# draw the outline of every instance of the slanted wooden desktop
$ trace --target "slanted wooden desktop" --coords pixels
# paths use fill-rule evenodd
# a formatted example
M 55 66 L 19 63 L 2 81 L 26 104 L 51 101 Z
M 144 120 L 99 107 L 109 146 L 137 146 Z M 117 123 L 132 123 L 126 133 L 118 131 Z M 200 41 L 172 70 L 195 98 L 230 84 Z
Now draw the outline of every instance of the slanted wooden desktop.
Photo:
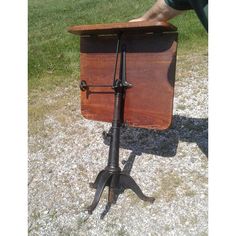
M 68 29 L 69 32 L 80 35 L 80 77 L 81 99 L 81 113 L 85 118 L 98 121 L 112 122 L 112 131 L 109 135 L 111 140 L 107 167 L 99 173 L 94 183 L 89 185 L 97 190 L 92 205 L 87 209 L 90 213 L 94 210 L 98 203 L 105 186 L 109 186 L 108 204 L 115 203 L 118 195 L 121 188 L 131 188 L 142 200 L 153 202 L 154 198 L 148 197 L 144 195 L 139 187 L 131 177 L 121 172 L 119 165 L 119 150 L 120 128 L 123 124 L 138 127 L 161 130 L 167 129 L 171 124 L 173 112 L 173 105 L 175 74 L 177 43 L 177 39 L 178 35 L 176 27 L 167 23 L 139 22 L 117 23 L 73 26 Z

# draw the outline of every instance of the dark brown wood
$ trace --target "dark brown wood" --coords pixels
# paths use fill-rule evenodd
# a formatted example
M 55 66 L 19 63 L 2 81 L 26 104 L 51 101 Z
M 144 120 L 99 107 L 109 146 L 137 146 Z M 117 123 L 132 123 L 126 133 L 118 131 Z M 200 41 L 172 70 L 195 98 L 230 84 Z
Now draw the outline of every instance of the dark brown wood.
M 116 23 L 100 24 L 72 26 L 67 29 L 70 33 L 82 35 L 93 34 L 109 34 L 123 32 L 130 32 L 128 33 L 135 32 L 161 32 L 166 31 L 164 32 L 171 31 L 175 31 L 178 29 L 177 28 L 169 23 L 165 22 L 164 22 L 142 21 L 144 22 L 130 22 Z
M 174 89 L 177 40 L 177 32 L 167 33 L 159 33 L 123 34 L 121 44 L 126 44 L 127 51 L 126 56 L 126 73 L 127 81 L 134 86 L 127 90 L 126 93 L 124 108 L 124 122 L 131 126 L 163 130 L 170 126 L 172 118 Z M 81 37 L 80 46 L 81 53 L 80 58 L 81 72 L 80 79 L 94 85 L 99 84 L 112 84 L 113 78 L 115 59 L 115 52 L 117 40 L 117 35 L 110 35 L 100 36 L 94 35 L 89 37 Z M 100 121 L 111 122 L 112 118 L 114 102 L 114 91 L 110 88 L 89 88 L 89 90 L 81 92 L 81 110 L 82 114 L 85 118 Z M 119 70 L 117 70 L 117 79 L 119 75 Z

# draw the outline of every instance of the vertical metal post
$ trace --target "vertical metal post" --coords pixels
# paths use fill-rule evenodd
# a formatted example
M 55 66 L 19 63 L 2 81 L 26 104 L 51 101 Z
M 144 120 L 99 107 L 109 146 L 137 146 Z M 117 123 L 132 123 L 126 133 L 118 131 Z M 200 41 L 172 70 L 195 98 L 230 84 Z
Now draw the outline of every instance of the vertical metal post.
M 112 133 L 110 143 L 109 155 L 108 162 L 108 167 L 115 170 L 119 170 L 119 149 L 120 137 L 121 117 L 121 110 L 122 98 L 123 94 L 119 91 L 116 91 L 115 95 L 115 99 L 114 106 L 115 107 L 113 116 L 112 129 Z
M 124 103 L 123 98 L 124 100 L 125 86 L 124 84 L 126 72 L 125 69 L 125 47 L 123 46 L 122 48 L 120 62 L 120 71 L 119 80 L 115 80 L 114 85 L 113 83 L 113 88 L 115 92 L 114 111 L 113 116 L 112 129 L 111 136 L 109 153 L 108 164 L 106 168 L 107 170 L 115 172 L 120 171 L 119 164 L 119 157 L 120 135 L 120 128 L 123 122 L 123 107 L 122 107 Z

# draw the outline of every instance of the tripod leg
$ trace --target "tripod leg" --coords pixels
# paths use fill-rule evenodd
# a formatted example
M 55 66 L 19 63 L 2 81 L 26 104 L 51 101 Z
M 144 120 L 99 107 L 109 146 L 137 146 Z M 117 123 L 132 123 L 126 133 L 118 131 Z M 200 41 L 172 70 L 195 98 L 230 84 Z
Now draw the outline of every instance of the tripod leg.
M 104 172 L 104 170 L 100 171 L 95 180 L 94 183 L 89 183 L 90 188 L 92 188 L 96 189 L 98 184 L 99 180 Z
M 152 197 L 148 197 L 145 195 L 143 193 L 139 186 L 138 186 L 132 177 L 123 173 L 121 173 L 120 178 L 120 185 L 125 188 L 128 189 L 130 189 L 136 193 L 136 194 L 141 200 L 151 202 L 149 203 L 153 203 L 155 200 L 156 199 Z
M 115 204 L 118 196 L 119 190 L 119 181 L 120 173 L 118 174 L 114 174 L 112 175 L 109 188 L 108 201 L 111 204 Z
M 96 207 L 100 199 L 102 193 L 106 184 L 110 177 L 111 177 L 112 173 L 107 172 L 103 172 L 101 176 L 98 181 L 97 186 L 97 188 L 95 194 L 94 199 L 92 203 L 87 209 L 89 214 L 92 214 L 93 211 Z

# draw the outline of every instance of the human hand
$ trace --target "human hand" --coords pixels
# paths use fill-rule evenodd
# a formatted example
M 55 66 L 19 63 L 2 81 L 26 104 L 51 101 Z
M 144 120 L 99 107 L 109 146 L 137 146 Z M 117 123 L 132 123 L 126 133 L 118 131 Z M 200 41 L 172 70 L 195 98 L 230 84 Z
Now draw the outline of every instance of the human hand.
M 136 18 L 129 21 L 130 22 L 136 22 L 147 21 L 142 17 L 138 17 L 140 18 Z

